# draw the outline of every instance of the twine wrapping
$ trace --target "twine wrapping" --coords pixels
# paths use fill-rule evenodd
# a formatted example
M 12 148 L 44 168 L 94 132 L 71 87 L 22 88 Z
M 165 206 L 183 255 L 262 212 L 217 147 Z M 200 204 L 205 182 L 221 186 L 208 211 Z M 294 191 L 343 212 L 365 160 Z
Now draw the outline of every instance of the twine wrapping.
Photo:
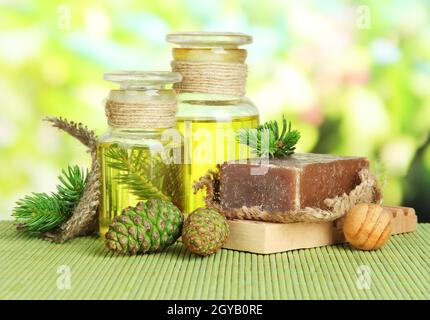
M 206 188 L 205 204 L 209 207 L 213 207 L 230 219 L 253 220 L 282 223 L 305 222 L 314 222 L 333 221 L 343 216 L 353 207 L 359 203 L 382 203 L 382 195 L 375 176 L 370 173 L 368 169 L 363 169 L 359 172 L 360 182 L 349 194 L 345 193 L 334 198 L 325 199 L 324 202 L 328 209 L 324 209 L 309 207 L 299 210 L 284 212 L 269 212 L 257 206 L 249 207 L 244 206 L 240 208 L 228 210 L 222 209 L 220 205 L 219 183 L 219 165 L 217 171 L 209 171 L 207 175 L 201 177 L 199 181 L 194 184 L 194 193 L 201 189 Z
M 105 113 L 107 117 L 109 126 L 116 128 L 142 128 L 146 129 L 169 128 L 174 127 L 176 123 L 175 115 L 177 110 L 177 104 L 175 100 L 150 101 L 142 103 L 126 103 L 107 100 L 105 107 Z
M 199 62 L 177 61 L 176 60 L 171 62 L 172 71 L 180 73 L 183 77 L 182 82 L 177 83 L 173 86 L 177 92 L 195 92 L 215 94 L 224 94 L 229 95 L 242 96 L 245 94 L 245 90 L 247 74 L 247 65 L 240 63 L 208 62 Z

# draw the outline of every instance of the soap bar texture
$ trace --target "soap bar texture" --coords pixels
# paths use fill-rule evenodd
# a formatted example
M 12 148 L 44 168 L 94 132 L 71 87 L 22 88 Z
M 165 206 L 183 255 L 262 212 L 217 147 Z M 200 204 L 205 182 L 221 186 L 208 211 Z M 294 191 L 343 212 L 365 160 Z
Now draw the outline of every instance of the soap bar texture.
M 220 203 L 221 209 L 226 211 L 244 207 L 257 207 L 268 212 L 285 212 L 299 210 L 308 207 L 327 209 L 324 203 L 324 199 L 336 197 L 351 191 L 360 183 L 359 172 L 363 169 L 369 167 L 369 161 L 365 158 L 328 155 L 324 154 L 298 153 L 286 158 L 270 160 L 265 175 L 251 175 L 251 168 L 259 165 L 237 161 L 226 162 L 222 165 L 220 171 Z

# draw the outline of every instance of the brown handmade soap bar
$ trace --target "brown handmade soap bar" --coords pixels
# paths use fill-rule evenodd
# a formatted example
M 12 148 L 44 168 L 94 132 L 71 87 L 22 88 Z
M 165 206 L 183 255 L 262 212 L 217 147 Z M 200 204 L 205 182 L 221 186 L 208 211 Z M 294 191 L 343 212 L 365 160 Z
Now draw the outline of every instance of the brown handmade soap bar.
M 324 203 L 325 199 L 348 193 L 360 183 L 358 172 L 364 168 L 368 168 L 369 164 L 367 158 L 338 156 L 322 154 L 312 154 L 295 154 L 284 159 L 270 160 L 265 175 L 255 175 L 251 173 L 251 168 L 259 165 L 242 163 L 235 161 L 225 163 L 221 166 L 220 175 L 220 204 L 222 210 L 226 210 L 238 208 L 245 206 L 249 207 L 258 206 L 262 209 L 269 212 L 283 212 L 301 209 L 307 207 L 313 207 L 327 209 Z

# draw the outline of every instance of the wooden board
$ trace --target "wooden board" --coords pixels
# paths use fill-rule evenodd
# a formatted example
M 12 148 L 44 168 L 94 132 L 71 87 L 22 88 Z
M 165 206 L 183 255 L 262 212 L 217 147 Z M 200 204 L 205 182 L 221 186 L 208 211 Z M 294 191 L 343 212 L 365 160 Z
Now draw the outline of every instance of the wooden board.
M 345 242 L 342 230 L 343 220 L 342 218 L 333 222 L 311 223 L 295 223 L 285 224 L 264 222 L 247 220 L 229 220 L 230 235 L 226 243 L 223 248 L 262 254 L 268 254 L 304 248 L 311 248 Z M 390 206 L 383 206 L 393 215 L 392 226 L 392 234 L 397 234 L 416 231 L 417 217 L 413 208 Z

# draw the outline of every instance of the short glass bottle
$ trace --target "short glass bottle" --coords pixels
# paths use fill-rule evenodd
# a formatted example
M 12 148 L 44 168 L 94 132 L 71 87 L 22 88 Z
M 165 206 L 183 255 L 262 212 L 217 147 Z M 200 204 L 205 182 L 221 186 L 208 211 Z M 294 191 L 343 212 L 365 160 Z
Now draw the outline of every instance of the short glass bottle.
M 101 169 L 101 197 L 99 213 L 99 234 L 104 236 L 113 218 L 121 213 L 123 209 L 129 206 L 135 206 L 138 201 L 144 201 L 154 197 L 171 200 L 182 211 L 184 207 L 184 192 L 182 160 L 182 138 L 176 129 L 175 113 L 176 109 L 176 94 L 170 85 L 181 80 L 181 76 L 177 73 L 169 72 L 118 72 L 105 74 L 104 79 L 121 85 L 119 89 L 111 90 L 106 103 L 106 113 L 110 127 L 108 131 L 100 137 L 98 152 Z M 157 122 L 158 115 L 161 120 Z
M 236 131 L 240 128 L 256 128 L 259 123 L 259 113 L 254 104 L 244 96 L 244 92 L 231 93 L 227 88 L 222 88 L 228 85 L 227 77 L 223 80 L 221 72 L 214 79 L 219 88 L 212 88 L 210 93 L 204 90 L 183 88 L 179 83 L 177 120 L 180 132 L 184 135 L 185 147 L 185 163 L 190 163 L 184 175 L 185 193 L 185 213 L 188 213 L 199 207 L 204 206 L 204 190 L 194 194 L 193 189 L 194 182 L 207 173 L 209 169 L 214 169 L 217 165 L 225 161 L 249 157 L 249 152 L 239 145 L 235 137 Z M 247 51 L 238 47 L 252 42 L 252 38 L 248 35 L 237 33 L 216 33 L 193 32 L 189 33 L 176 33 L 167 35 L 166 41 L 178 45 L 172 51 L 173 58 L 172 67 L 173 71 L 181 72 L 184 84 L 188 73 L 175 70 L 175 63 L 179 62 L 194 63 L 211 64 L 216 68 L 218 63 L 225 64 L 244 65 Z M 246 82 L 246 71 L 242 83 L 244 89 Z M 228 65 L 223 65 L 223 67 L 228 69 Z

